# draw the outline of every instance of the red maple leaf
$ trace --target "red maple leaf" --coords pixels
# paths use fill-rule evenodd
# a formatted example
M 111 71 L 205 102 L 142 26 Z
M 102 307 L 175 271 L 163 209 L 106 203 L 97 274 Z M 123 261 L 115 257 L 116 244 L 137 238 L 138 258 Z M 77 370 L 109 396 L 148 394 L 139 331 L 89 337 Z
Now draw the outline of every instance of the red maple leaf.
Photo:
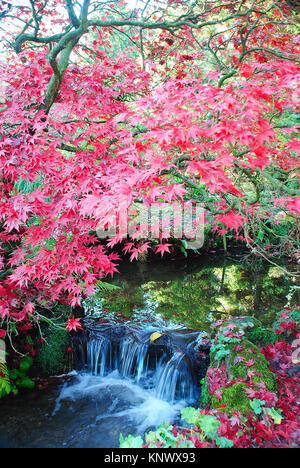
M 81 330 L 83 329 L 81 323 L 80 324 L 81 319 L 79 318 L 75 318 L 73 317 L 68 319 L 67 327 L 66 327 L 69 332 L 73 330 L 76 332 L 77 330 Z
M 163 244 L 159 244 L 159 246 L 157 248 L 155 253 L 160 253 L 162 257 L 163 256 L 165 252 L 170 252 L 169 247 L 172 245 L 167 243 L 161 243 Z
M 245 218 L 241 215 L 232 210 L 228 212 L 228 213 L 216 216 L 216 219 L 223 224 L 229 229 L 234 229 L 237 231 L 243 224 L 245 220 Z

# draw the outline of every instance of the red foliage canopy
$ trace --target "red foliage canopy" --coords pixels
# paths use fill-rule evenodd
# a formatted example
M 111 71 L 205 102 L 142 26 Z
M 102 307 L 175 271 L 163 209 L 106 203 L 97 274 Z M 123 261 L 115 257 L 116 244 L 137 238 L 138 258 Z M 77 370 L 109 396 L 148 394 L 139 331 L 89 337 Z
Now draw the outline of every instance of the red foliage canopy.
M 114 221 L 112 210 L 119 216 L 121 199 L 130 216 L 136 200 L 148 205 L 157 201 L 180 203 L 186 198 L 204 203 L 209 221 L 217 232 L 240 231 L 250 246 L 255 241 L 250 227 L 271 218 L 264 203 L 264 184 L 271 183 L 269 207 L 273 214 L 284 209 L 289 216 L 298 217 L 300 199 L 296 179 L 299 162 L 296 152 L 299 147 L 297 140 L 285 136 L 294 132 L 294 126 L 273 123 L 294 110 L 297 100 L 297 86 L 300 77 L 296 53 L 297 39 L 293 33 L 293 14 L 285 1 L 279 10 L 276 2 L 230 2 L 211 2 L 203 12 L 198 4 L 184 15 L 185 2 L 171 2 L 155 16 L 151 11 L 127 11 L 121 1 L 92 9 L 89 0 L 84 0 L 81 12 L 77 12 L 72 2 L 54 0 L 47 2 L 32 1 L 30 6 L 16 6 L 2 0 L 2 20 L 7 27 L 18 18 L 25 23 L 24 29 L 11 40 L 5 61 L 1 62 L 2 100 L 0 111 L 0 164 L 1 170 L 0 195 L 0 264 L 4 271 L 1 283 L 0 318 L 21 321 L 35 318 L 34 302 L 66 300 L 73 306 L 79 304 L 83 295 L 93 293 L 98 280 L 115 272 L 118 255 L 99 242 L 95 232 L 98 227 L 109 228 Z M 134 258 L 149 247 L 148 243 L 133 244 L 128 248 Z M 117 37 L 127 37 L 130 44 L 117 54 Z M 170 247 L 161 240 L 156 252 L 163 255 Z M 117 233 L 110 246 L 119 241 Z M 207 67 L 208 53 L 213 63 Z M 179 12 L 174 20 L 174 6 Z

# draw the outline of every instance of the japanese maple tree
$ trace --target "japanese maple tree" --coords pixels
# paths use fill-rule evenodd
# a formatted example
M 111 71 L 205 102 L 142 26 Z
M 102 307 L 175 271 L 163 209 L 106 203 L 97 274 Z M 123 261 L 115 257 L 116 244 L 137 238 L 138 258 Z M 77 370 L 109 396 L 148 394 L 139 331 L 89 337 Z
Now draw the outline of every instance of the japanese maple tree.
M 187 199 L 204 204 L 210 228 L 222 235 L 231 232 L 258 254 L 267 257 L 286 254 L 296 257 L 300 207 L 298 149 L 295 110 L 299 80 L 299 39 L 296 34 L 296 8 L 293 2 L 265 0 L 190 2 L 177 0 L 146 2 L 131 10 L 123 1 L 32 0 L 15 2 L 0 0 L 3 41 L 1 69 L 0 148 L 1 181 L 0 186 L 1 250 L 0 317 L 9 330 L 11 322 L 40 320 L 36 305 L 63 300 L 72 306 L 79 305 L 83 296 L 95 292 L 98 280 L 117 271 L 118 255 L 110 248 L 121 240 L 117 232 L 107 246 L 96 235 L 98 227 L 109 228 L 124 208 L 131 214 L 136 201 L 149 205 L 156 202 L 180 203 Z M 292 227 L 274 247 L 267 248 L 261 238 L 274 236 L 270 222 L 280 222 L 280 216 L 288 217 Z M 125 245 L 133 259 L 151 247 L 149 241 L 138 241 Z M 168 253 L 170 245 L 162 237 L 156 251 L 161 255 Z M 70 317 L 67 328 L 76 329 L 80 325 Z

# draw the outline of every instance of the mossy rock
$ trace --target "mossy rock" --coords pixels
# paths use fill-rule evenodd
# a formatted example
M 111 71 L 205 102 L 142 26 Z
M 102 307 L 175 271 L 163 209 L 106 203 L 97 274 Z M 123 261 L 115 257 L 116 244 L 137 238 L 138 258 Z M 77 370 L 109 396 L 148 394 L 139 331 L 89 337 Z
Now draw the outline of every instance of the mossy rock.
M 214 394 L 212 397 L 211 404 L 212 408 L 219 408 L 220 411 L 228 413 L 230 415 L 235 411 L 239 412 L 244 415 L 248 415 L 247 414 L 250 410 L 251 412 L 250 401 L 244 389 L 250 388 L 244 382 L 238 382 L 228 387 L 220 387 L 218 390 L 222 392 L 222 396 L 219 401 Z
M 199 401 L 199 407 L 203 409 L 207 408 L 209 405 L 211 397 L 210 397 L 208 389 L 207 381 L 207 377 L 205 377 L 202 382 L 201 389 L 201 393 Z
M 252 329 L 256 327 L 262 326 L 262 324 L 257 318 L 250 316 L 245 316 L 243 317 L 234 317 L 230 319 L 226 322 L 225 321 L 224 326 L 229 325 L 235 325 L 240 329 L 246 330 L 248 329 Z
M 269 369 L 269 364 L 262 353 L 260 352 L 259 348 L 247 339 L 243 339 L 240 344 L 244 349 L 238 352 L 234 350 L 234 345 L 229 345 L 228 347 L 230 352 L 229 356 L 225 359 L 227 371 L 231 380 L 240 379 L 246 380 L 248 372 L 251 371 L 257 372 L 261 375 L 252 377 L 251 381 L 255 383 L 264 382 L 268 390 L 272 391 L 276 390 L 275 380 L 273 374 Z M 241 362 L 235 362 L 239 356 L 245 359 Z M 251 366 L 247 366 L 246 363 L 251 360 L 255 363 Z
M 63 329 L 52 327 L 48 327 L 43 334 L 46 340 L 39 346 L 39 350 L 36 361 L 36 364 L 38 368 L 38 372 L 45 376 L 50 376 L 62 374 L 68 371 L 68 359 L 66 351 L 67 348 L 70 344 L 70 338 L 68 332 Z
M 248 339 L 257 345 L 261 346 L 265 346 L 269 344 L 273 344 L 278 340 L 278 336 L 274 332 L 263 327 L 255 327 L 254 329 L 249 331 L 248 335 Z
M 246 337 L 250 335 L 244 330 L 255 329 L 249 325 L 249 321 L 242 318 L 242 322 L 246 326 L 243 328 L 238 327 L 238 330 L 243 330 L 243 335 L 238 338 L 223 335 L 221 329 L 219 334 L 217 344 L 213 346 L 210 355 L 210 367 L 216 369 L 220 367 L 221 363 L 225 363 L 228 382 L 229 386 L 217 388 L 223 393 L 219 401 L 215 394 L 211 396 L 210 404 L 214 409 L 219 407 L 230 414 L 237 410 L 246 415 L 251 409 L 250 400 L 245 390 L 250 382 L 254 385 L 255 390 L 257 384 L 263 382 L 268 390 L 272 392 L 276 392 L 276 385 L 274 375 L 269 369 L 269 363 L 256 345 Z M 200 398 L 200 404 L 203 409 L 205 403 L 207 407 L 207 396 L 209 399 L 209 389 L 206 381 L 206 388 L 203 389 L 203 397 Z M 249 370 L 259 375 L 253 375 L 249 378 Z

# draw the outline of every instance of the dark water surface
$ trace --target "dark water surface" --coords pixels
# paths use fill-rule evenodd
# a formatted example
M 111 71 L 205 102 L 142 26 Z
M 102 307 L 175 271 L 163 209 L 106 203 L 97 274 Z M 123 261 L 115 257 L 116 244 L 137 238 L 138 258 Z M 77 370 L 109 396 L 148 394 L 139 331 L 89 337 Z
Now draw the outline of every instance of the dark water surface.
M 97 326 L 101 328 L 101 324 L 110 324 L 145 327 L 151 327 L 155 330 L 176 330 L 181 327 L 208 331 L 212 321 L 231 315 L 251 315 L 259 319 L 266 326 L 271 326 L 277 312 L 289 301 L 299 302 L 297 284 L 294 278 L 287 277 L 280 268 L 252 260 L 244 263 L 241 255 L 230 257 L 212 255 L 193 260 L 171 261 L 124 264 L 120 267 L 120 274 L 111 282 L 117 289 L 102 289 L 94 299 L 86 301 L 86 312 L 89 316 L 88 323 L 92 319 L 97 321 Z M 155 385 L 141 385 L 140 380 L 128 375 L 121 375 L 119 370 L 111 367 L 96 375 L 88 367 L 65 378 L 45 390 L 34 390 L 0 402 L 0 446 L 23 447 L 96 447 L 111 448 L 118 447 L 120 434 L 142 434 L 166 420 L 173 421 L 179 417 L 181 408 L 194 403 L 180 394 L 172 403 L 155 389 Z
M 291 304 L 298 304 L 300 298 L 299 285 L 294 277 L 287 276 L 282 269 L 251 257 L 246 259 L 244 254 L 230 256 L 218 255 L 206 255 L 187 261 L 159 261 L 152 263 L 126 263 L 120 264 L 120 275 L 116 275 L 112 282 L 120 288 L 113 291 L 100 293 L 93 301 L 87 301 L 87 308 L 91 315 L 97 315 L 103 319 L 128 320 L 132 323 L 140 323 L 144 320 L 159 324 L 163 323 L 176 322 L 194 329 L 201 329 L 209 331 L 211 322 L 229 315 L 237 316 L 248 315 L 256 317 L 267 327 L 272 325 L 279 310 L 286 305 L 290 297 Z M 121 315 L 115 316 L 116 311 Z

